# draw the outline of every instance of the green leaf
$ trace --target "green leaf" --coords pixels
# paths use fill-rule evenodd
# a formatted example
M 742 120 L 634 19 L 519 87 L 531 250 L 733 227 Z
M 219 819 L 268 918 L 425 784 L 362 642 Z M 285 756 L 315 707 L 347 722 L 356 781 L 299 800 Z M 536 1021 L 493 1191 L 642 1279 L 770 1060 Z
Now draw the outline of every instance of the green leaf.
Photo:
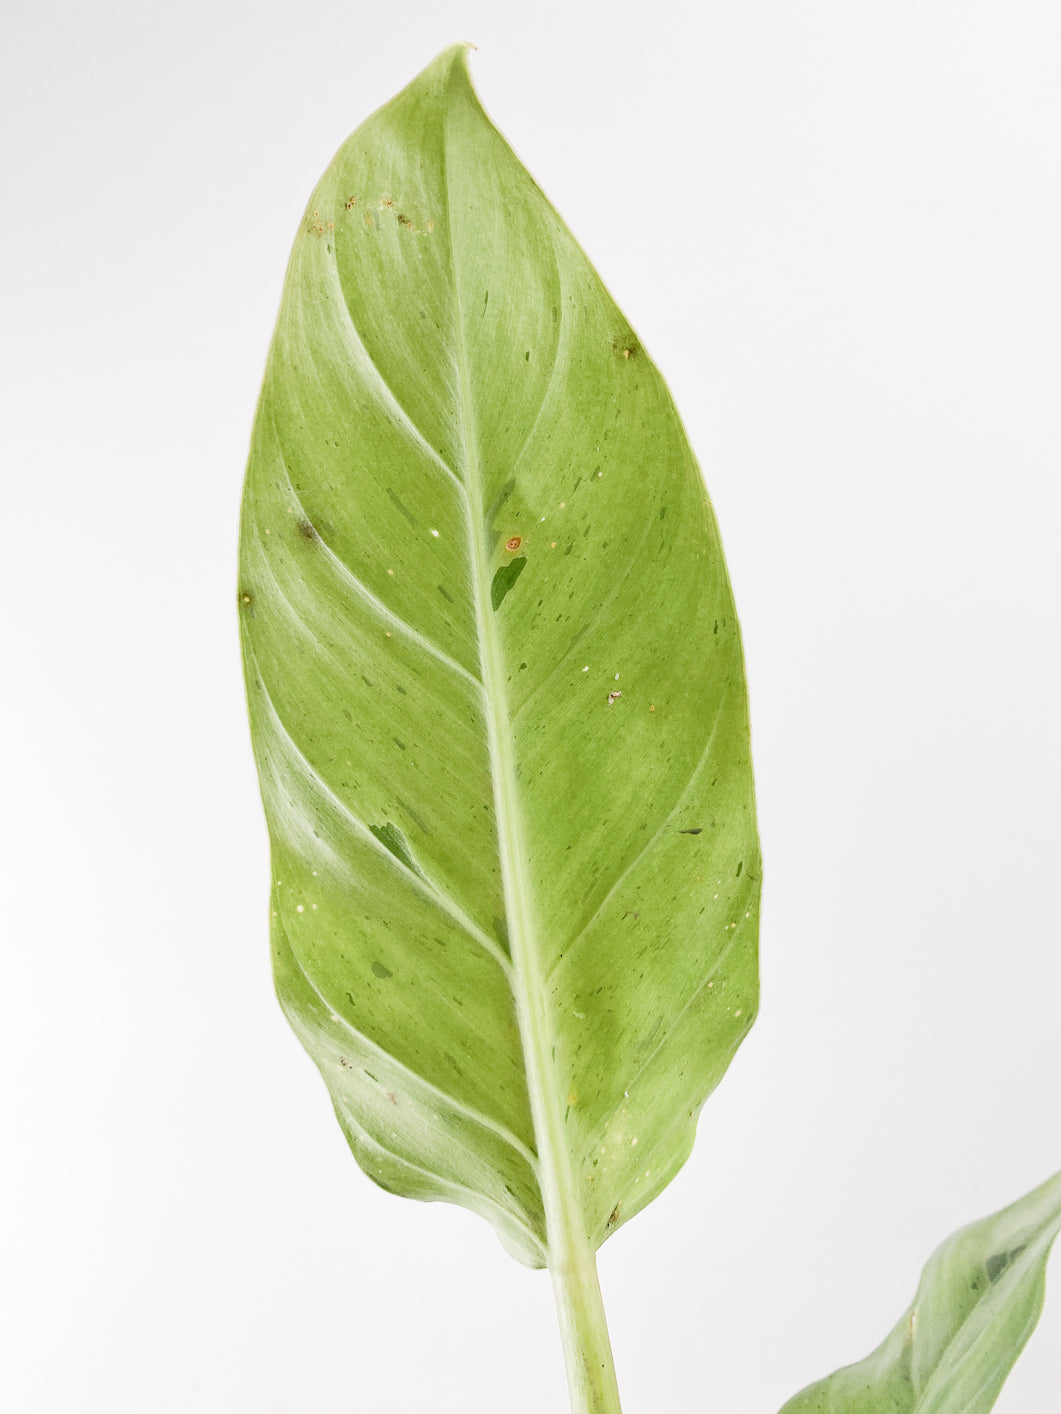
M 954 1234 L 934 1253 L 924 1270 L 914 1302 L 881 1346 L 859 1364 L 847 1367 L 801 1392 L 785 1405 L 780 1414 L 988 1414 L 1011 1369 L 1038 1321 L 1044 1299 L 1046 1262 L 1061 1225 L 1061 1173 L 1009 1207 Z
M 572 1243 L 593 1249 L 665 1186 L 690 1151 L 698 1112 L 749 1028 L 757 1006 L 758 855 L 740 638 L 714 519 L 676 411 L 659 374 L 570 234 L 479 107 L 459 47 L 444 54 L 345 143 L 315 191 L 296 240 L 256 418 L 243 507 L 239 600 L 252 731 L 272 845 L 272 930 L 277 990 L 291 1023 L 323 1074 L 354 1155 L 374 1181 L 399 1194 L 458 1202 L 489 1217 L 511 1251 L 532 1265 L 563 1263 Z

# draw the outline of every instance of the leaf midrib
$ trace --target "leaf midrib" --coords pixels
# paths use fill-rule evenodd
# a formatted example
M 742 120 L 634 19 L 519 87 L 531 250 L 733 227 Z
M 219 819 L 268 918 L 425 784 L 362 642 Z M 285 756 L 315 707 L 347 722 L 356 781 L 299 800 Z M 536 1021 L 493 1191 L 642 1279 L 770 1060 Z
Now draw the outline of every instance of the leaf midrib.
M 478 429 L 467 349 L 454 235 L 454 212 L 449 167 L 449 114 L 442 136 L 442 174 L 447 214 L 446 227 L 454 292 L 455 348 L 459 381 L 460 431 L 465 475 L 464 488 L 473 597 L 503 893 L 512 965 L 510 974 L 539 1163 L 539 1179 L 546 1222 L 546 1248 L 559 1260 L 560 1253 L 585 1244 L 586 1238 L 552 1065 L 555 1037 L 547 1013 L 532 889 L 529 879 L 502 652 L 490 599 L 490 554 L 485 535 Z

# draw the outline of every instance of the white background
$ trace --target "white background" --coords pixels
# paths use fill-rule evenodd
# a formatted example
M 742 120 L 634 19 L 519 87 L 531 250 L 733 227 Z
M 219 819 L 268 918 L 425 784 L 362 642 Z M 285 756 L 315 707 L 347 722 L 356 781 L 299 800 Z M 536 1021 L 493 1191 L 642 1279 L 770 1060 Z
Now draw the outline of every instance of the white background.
M 275 1007 L 267 965 L 267 847 L 243 716 L 234 605 L 237 505 L 251 418 L 289 247 L 311 187 L 345 135 L 454 39 L 478 43 L 472 69 L 486 106 L 567 219 L 672 384 L 719 514 L 745 635 L 766 865 L 762 1017 L 702 1119 L 696 1154 L 668 1192 L 603 1249 L 600 1265 L 627 1414 L 770 1414 L 803 1384 L 869 1352 L 901 1313 L 929 1251 L 955 1226 L 1005 1204 L 1061 1167 L 1058 911 L 1061 222 L 1061 12 L 1053 2 L 975 0 L 478 3 L 56 3 L 10 6 L 2 23 L 2 263 L 3 896 L 0 1402 L 13 1413 L 551 1413 L 567 1408 L 548 1280 L 509 1261 L 484 1223 L 456 1209 L 403 1202 L 374 1189 L 350 1158 L 320 1082 Z M 997 1409 L 1036 1414 L 1061 1402 L 1061 1313 L 1056 1294 Z

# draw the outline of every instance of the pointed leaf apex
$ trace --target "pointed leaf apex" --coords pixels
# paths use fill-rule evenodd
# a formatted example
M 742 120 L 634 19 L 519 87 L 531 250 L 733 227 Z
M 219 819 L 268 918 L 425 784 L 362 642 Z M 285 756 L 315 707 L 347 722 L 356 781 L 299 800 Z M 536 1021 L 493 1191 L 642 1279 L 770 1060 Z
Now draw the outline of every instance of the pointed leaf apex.
M 468 68 L 468 53 L 478 47 L 470 41 L 461 41 L 445 47 L 423 72 L 422 77 L 429 73 L 436 73 L 440 76 L 451 77 L 456 73 L 461 74 L 470 80 Z

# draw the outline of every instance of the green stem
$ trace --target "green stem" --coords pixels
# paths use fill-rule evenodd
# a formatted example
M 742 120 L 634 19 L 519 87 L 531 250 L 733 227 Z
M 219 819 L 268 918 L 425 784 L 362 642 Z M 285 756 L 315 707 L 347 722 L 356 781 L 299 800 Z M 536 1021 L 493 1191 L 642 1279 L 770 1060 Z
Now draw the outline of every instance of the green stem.
M 621 1410 L 607 1325 L 596 1269 L 595 1254 L 584 1240 L 577 1249 L 560 1255 L 551 1267 L 555 1300 L 566 1364 L 572 1414 L 621 1414 Z

